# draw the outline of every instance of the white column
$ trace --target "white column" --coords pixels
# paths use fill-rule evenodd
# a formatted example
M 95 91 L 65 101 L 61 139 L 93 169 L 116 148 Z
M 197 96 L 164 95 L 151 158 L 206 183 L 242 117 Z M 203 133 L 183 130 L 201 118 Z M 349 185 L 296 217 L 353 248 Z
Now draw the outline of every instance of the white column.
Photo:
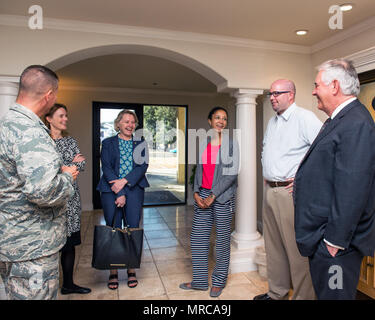
M 14 77 L 0 76 L 0 118 L 6 113 L 10 106 L 16 99 L 18 91 L 18 87 L 19 77 Z
M 235 223 L 235 231 L 232 233 L 231 248 L 230 273 L 253 271 L 257 270 L 257 266 L 254 261 L 256 248 L 263 245 L 263 238 L 257 230 L 257 195 L 256 182 L 257 178 L 256 157 L 256 97 L 264 92 L 263 90 L 243 89 L 239 89 L 232 95 L 237 99 L 236 104 L 236 128 L 240 135 L 239 139 L 241 156 L 240 172 L 238 178 L 238 184 L 236 204 Z

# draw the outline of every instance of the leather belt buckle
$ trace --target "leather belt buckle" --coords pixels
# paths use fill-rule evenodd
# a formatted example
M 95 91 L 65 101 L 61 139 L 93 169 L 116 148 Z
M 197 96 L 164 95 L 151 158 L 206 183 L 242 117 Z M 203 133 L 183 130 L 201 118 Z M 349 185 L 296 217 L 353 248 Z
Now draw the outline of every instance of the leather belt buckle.
M 270 181 L 266 180 L 266 181 L 269 185 L 272 188 L 279 187 L 283 187 L 288 185 L 290 183 L 287 181 Z

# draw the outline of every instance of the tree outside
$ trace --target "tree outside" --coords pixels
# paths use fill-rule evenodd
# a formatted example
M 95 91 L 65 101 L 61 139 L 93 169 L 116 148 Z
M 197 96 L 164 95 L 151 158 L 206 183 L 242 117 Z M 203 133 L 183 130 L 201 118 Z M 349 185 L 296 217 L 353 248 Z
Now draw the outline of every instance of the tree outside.
M 165 135 L 165 133 L 172 130 L 176 130 L 176 121 L 178 114 L 178 107 L 164 106 L 150 106 L 144 105 L 144 128 L 148 130 L 152 135 L 152 140 L 153 144 L 152 149 L 156 150 L 161 148 L 167 152 L 176 141 L 176 136 L 174 135 L 171 136 Z M 164 127 L 164 132 L 158 132 L 157 129 L 161 127 Z

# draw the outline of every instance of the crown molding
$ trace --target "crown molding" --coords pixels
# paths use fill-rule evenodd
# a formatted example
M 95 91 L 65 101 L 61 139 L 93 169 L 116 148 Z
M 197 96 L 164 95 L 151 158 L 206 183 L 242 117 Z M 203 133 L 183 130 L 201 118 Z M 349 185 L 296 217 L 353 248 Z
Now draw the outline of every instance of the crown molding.
M 16 83 L 17 85 L 17 87 L 20 79 L 20 77 L 18 76 L 4 76 L 0 75 L 0 82 L 12 83 Z
M 0 75 L 0 96 L 7 96 L 16 97 L 18 93 L 19 77 L 11 76 L 4 76 Z
M 355 53 L 345 57 L 345 59 L 348 59 L 352 61 L 357 71 L 357 73 L 360 73 L 375 69 L 375 47 L 373 47 Z
M 219 95 L 224 95 L 227 93 L 221 92 L 201 92 L 181 91 L 167 90 L 147 89 L 129 88 L 107 87 L 78 86 L 68 85 L 59 85 L 59 91 L 78 91 L 101 92 L 117 93 L 140 94 L 165 95 L 179 96 L 183 96 L 206 97 L 215 97 Z
M 351 27 L 345 30 L 345 29 L 341 31 L 337 34 L 330 37 L 312 46 L 311 47 L 311 52 L 312 54 L 324 49 L 330 47 L 351 37 L 353 37 L 369 29 L 374 28 L 375 28 L 375 17 L 372 17 L 368 19 Z
M 167 30 L 163 29 L 141 27 L 121 25 L 71 20 L 43 18 L 43 28 L 46 29 L 81 32 L 116 35 L 135 37 L 159 39 L 163 40 L 184 41 L 196 43 L 214 44 L 219 45 L 241 47 L 259 49 L 307 54 L 311 53 L 310 47 L 306 46 L 281 43 L 277 42 L 257 40 L 243 38 L 223 36 L 201 33 L 197 33 Z M 25 16 L 0 14 L 0 25 L 28 28 L 28 21 L 29 17 Z
M 330 37 L 311 46 L 294 45 L 276 42 L 224 36 L 208 34 L 166 30 L 162 29 L 110 24 L 75 20 L 70 20 L 47 18 L 43 19 L 44 29 L 48 29 L 66 31 L 81 32 L 113 35 L 156 39 L 165 40 L 181 41 L 219 45 L 278 51 L 306 54 L 312 54 L 355 36 L 367 30 L 375 27 L 375 17 L 370 18 L 347 29 L 342 30 L 338 33 Z M 28 16 L 12 15 L 0 14 L 0 25 L 7 26 L 28 28 Z

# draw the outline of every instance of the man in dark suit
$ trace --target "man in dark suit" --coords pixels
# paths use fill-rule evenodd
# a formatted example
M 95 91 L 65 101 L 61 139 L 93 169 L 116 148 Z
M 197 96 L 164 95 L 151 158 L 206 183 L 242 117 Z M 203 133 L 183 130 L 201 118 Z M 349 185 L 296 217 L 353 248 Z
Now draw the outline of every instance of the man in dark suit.
M 301 254 L 309 258 L 311 276 L 318 299 L 355 299 L 361 262 L 364 256 L 374 255 L 375 245 L 375 126 L 370 114 L 357 98 L 360 88 L 357 74 L 351 62 L 343 59 L 329 61 L 321 65 L 315 81 L 313 95 L 317 97 L 319 109 L 325 112 L 329 117 L 322 127 L 320 132 L 303 159 L 296 174 L 294 184 L 295 226 L 297 246 Z

